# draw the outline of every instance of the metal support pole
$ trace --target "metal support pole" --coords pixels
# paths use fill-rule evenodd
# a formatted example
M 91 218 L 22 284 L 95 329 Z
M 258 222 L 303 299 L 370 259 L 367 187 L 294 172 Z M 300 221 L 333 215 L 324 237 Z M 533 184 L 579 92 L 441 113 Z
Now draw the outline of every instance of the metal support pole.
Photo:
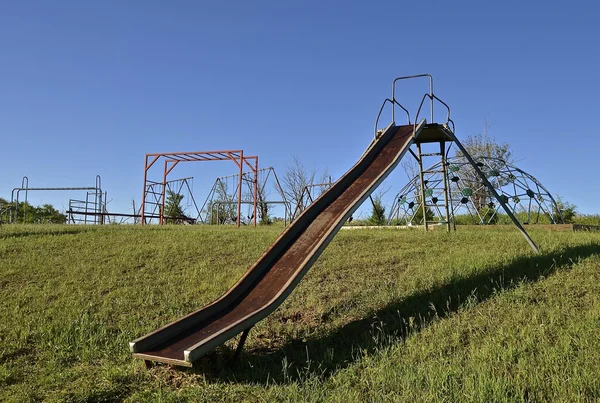
M 449 206 L 449 193 L 447 173 L 446 167 L 445 148 L 445 142 L 441 140 L 440 145 L 440 149 L 442 169 L 443 180 L 445 209 L 446 215 L 445 214 L 446 221 L 447 233 L 451 231 L 450 217 Z
M 107 193 L 105 190 L 103 199 L 101 201 L 101 212 L 102 212 L 101 216 L 101 220 L 100 224 L 103 225 L 105 222 L 105 214 L 107 211 L 106 207 L 105 209 L 107 197 Z M 110 217 L 106 217 L 109 219 L 110 220 Z M 109 222 L 110 225 L 110 221 Z
M 178 160 L 173 160 L 167 159 L 164 163 L 164 173 L 162 187 L 162 203 L 161 205 L 162 217 L 160 220 L 160 224 L 166 224 L 165 212 L 166 198 L 167 197 L 166 190 L 169 184 L 167 180 L 168 175 L 175 167 L 179 162 Z M 169 166 L 169 163 L 173 165 Z
M 238 360 L 240 356 L 247 338 L 250 330 L 251 330 L 251 328 L 247 328 L 249 329 L 244 330 L 242 334 L 238 343 L 238 345 L 234 354 L 233 360 L 234 362 Z
M 188 194 L 191 200 L 191 202 L 196 210 L 197 213 L 200 214 L 200 212 L 198 209 L 198 207 L 194 197 L 192 189 L 191 189 L 187 179 L 188 178 L 184 179 L 185 183 L 186 186 L 188 190 Z M 192 177 L 191 179 L 193 179 Z
M 86 192 L 85 210 L 84 224 L 87 224 L 88 222 L 88 215 L 89 199 L 89 192 Z
M 27 208 L 28 198 L 28 189 L 27 191 L 28 185 L 28 177 L 26 176 L 25 175 L 22 179 L 22 188 L 23 186 L 26 190 L 25 191 L 25 199 L 24 218 L 24 224 L 26 221 Z
M 148 171 L 160 157 L 161 156 L 154 156 L 153 160 L 149 163 L 148 164 L 149 155 L 146 155 L 145 158 L 144 181 L 142 197 L 141 212 L 141 225 L 145 225 L 145 207 L 146 193 L 147 173 Z
M 491 191 L 493 195 L 501 205 L 507 214 L 529 244 L 533 250 L 537 253 L 539 253 L 539 249 L 519 222 L 499 195 L 496 190 L 491 184 L 464 147 L 462 145 L 456 138 L 452 132 L 451 136 L 459 149 L 475 170 L 482 180 L 487 188 Z
M 10 208 L 9 215 L 9 223 L 13 223 L 13 218 L 15 209 L 14 206 L 15 193 L 17 190 L 17 188 L 13 188 L 11 194 Z
M 97 180 L 96 182 L 96 189 L 94 192 L 94 207 L 93 211 L 96 213 L 98 213 L 99 198 L 98 191 Z M 93 219 L 93 223 L 96 224 L 98 223 L 98 216 L 96 215 L 94 215 Z
M 239 166 L 240 170 L 239 173 L 238 194 L 238 199 L 237 220 L 237 227 L 241 227 L 241 213 L 242 193 L 243 171 L 243 166 L 244 160 L 243 155 L 243 151 L 240 151 L 240 157 Z
M 433 84 L 433 80 L 432 76 L 429 76 L 430 82 L 430 104 L 431 116 L 430 114 L 431 119 L 431 123 L 435 122 L 434 121 L 434 103 Z
M 253 214 L 254 216 L 254 227 L 258 226 L 257 225 L 257 208 L 258 188 L 258 184 L 259 176 L 258 178 L 259 173 L 258 168 L 258 155 L 255 159 L 255 165 L 254 169 L 255 173 L 254 190 L 254 204 L 253 208 L 254 210 Z
M 145 156 L 144 178 L 142 197 L 140 211 L 141 218 L 140 219 L 140 224 L 143 225 L 145 224 L 145 210 L 146 188 L 147 179 L 148 163 L 148 156 Z M 135 215 L 135 210 L 134 213 Z
M 421 144 L 417 142 L 418 157 L 420 181 L 420 192 L 422 212 L 423 216 L 423 220 L 425 231 L 428 231 L 427 214 L 426 215 L 427 210 L 425 196 L 423 166 L 422 159 Z
M 15 218 L 14 223 L 18 223 L 18 219 L 19 203 L 19 196 L 20 190 L 17 190 L 16 194 L 15 209 Z
M 425 77 L 429 77 L 429 94 L 431 109 L 431 122 L 433 122 L 434 108 L 433 82 L 433 77 L 429 74 L 418 74 L 420 75 L 405 76 L 394 79 L 392 86 L 392 122 L 395 122 L 395 104 L 396 100 L 395 95 L 395 86 L 397 81 L 416 78 Z M 415 119 L 415 125 L 416 123 L 416 117 Z
M 159 215 L 160 216 L 159 220 L 159 224 L 165 224 L 165 218 L 164 220 L 165 212 L 165 204 L 167 180 L 167 169 L 168 160 L 165 160 L 164 163 L 163 180 L 162 184 L 161 201 Z
M 101 213 L 102 200 L 101 179 L 99 175 L 96 175 L 96 188 L 95 203 L 96 201 L 95 209 L 97 213 Z M 98 216 L 99 217 L 95 218 L 95 223 L 98 224 L 98 223 L 102 224 L 102 217 Z
M 454 206 L 452 198 L 452 187 L 450 183 L 448 187 L 449 202 L 450 210 L 450 214 L 452 218 L 452 228 L 455 232 L 456 230 L 456 222 L 454 210 Z M 444 157 L 445 161 L 447 160 L 449 151 L 451 147 L 451 145 L 445 152 Z

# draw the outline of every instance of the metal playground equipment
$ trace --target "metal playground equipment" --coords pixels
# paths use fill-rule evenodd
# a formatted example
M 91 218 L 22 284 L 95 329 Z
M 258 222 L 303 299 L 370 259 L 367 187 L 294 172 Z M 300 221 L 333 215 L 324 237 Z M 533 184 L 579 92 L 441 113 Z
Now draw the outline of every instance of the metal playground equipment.
M 238 191 L 236 224 L 239 228 L 241 224 L 242 188 L 243 182 L 242 178 L 245 165 L 254 173 L 254 200 L 256 201 L 258 188 L 257 182 L 258 156 L 244 156 L 243 150 L 224 150 L 221 151 L 179 152 L 146 154 L 144 169 L 144 184 L 140 214 L 142 225 L 154 222 L 165 224 L 168 218 L 165 214 L 165 207 L 168 184 L 168 176 L 177 165 L 182 162 L 232 161 L 234 162 L 239 170 L 239 179 L 237 185 Z M 149 176 L 149 171 L 159 159 L 163 161 L 162 181 L 150 181 Z M 256 225 L 256 202 L 253 206 L 254 225 Z
M 171 193 L 181 195 L 186 193 L 187 197 L 188 207 L 193 208 L 198 216 L 200 214 L 192 189 L 193 177 L 186 177 L 177 179 L 169 180 L 165 182 L 156 182 L 147 180 L 145 192 L 146 197 L 145 204 L 151 208 L 151 210 L 146 209 L 145 214 L 146 219 L 156 218 L 160 218 L 159 212 L 163 207 L 163 195 L 167 195 Z M 182 223 L 188 223 L 193 224 L 197 220 L 191 217 L 184 216 L 180 217 L 163 217 L 175 220 Z M 141 214 L 139 216 L 135 218 L 141 218 Z
M 327 182 L 312 184 L 304 186 L 299 197 L 292 216 L 292 220 L 300 214 L 306 208 L 316 200 L 319 196 L 330 188 L 333 182 L 331 176 L 327 176 Z
M 494 200 L 493 195 L 464 156 L 459 154 L 453 157 L 446 158 L 423 170 L 421 174 L 417 175 L 396 194 L 387 221 L 389 225 L 423 225 L 425 221 L 444 223 L 448 216 L 450 221 L 455 224 L 457 215 L 463 217 L 462 223 L 479 224 L 492 224 L 497 222 L 501 213 L 501 204 Z M 523 224 L 531 224 L 546 223 L 555 224 L 564 222 L 561 211 L 551 193 L 533 176 L 510 163 L 499 158 L 487 157 L 474 157 L 476 165 L 499 195 L 502 201 Z M 442 203 L 444 184 L 449 184 L 449 203 Z
M 9 206 L 9 223 L 17 223 L 20 217 L 24 222 L 27 217 L 27 212 L 25 208 L 21 213 L 19 205 L 21 192 L 24 192 L 24 203 L 28 204 L 28 193 L 32 191 L 86 191 L 86 201 L 78 200 L 70 200 L 68 214 L 69 222 L 83 222 L 91 224 L 104 224 L 104 216 L 103 214 L 106 210 L 106 192 L 103 192 L 101 186 L 101 179 L 99 175 L 96 175 L 95 186 L 91 187 L 29 187 L 29 179 L 26 175 L 22 179 L 22 187 L 12 188 L 11 199 Z M 71 210 L 73 205 L 75 211 Z M 81 215 L 86 218 L 80 218 Z
M 241 177 L 243 185 L 242 187 L 241 204 L 248 207 L 248 211 L 240 215 L 240 221 L 246 225 L 251 223 L 256 218 L 262 222 L 266 222 L 276 206 L 281 206 L 283 210 L 283 219 L 285 225 L 292 220 L 292 209 L 291 204 L 287 199 L 274 167 L 266 167 L 254 172 L 244 172 Z M 239 220 L 236 208 L 239 198 L 239 189 L 237 185 L 241 179 L 239 174 L 217 177 L 208 195 L 199 211 L 197 221 L 204 224 L 219 225 L 235 223 Z M 254 191 L 256 177 L 256 194 Z M 256 206 L 256 212 L 252 209 Z

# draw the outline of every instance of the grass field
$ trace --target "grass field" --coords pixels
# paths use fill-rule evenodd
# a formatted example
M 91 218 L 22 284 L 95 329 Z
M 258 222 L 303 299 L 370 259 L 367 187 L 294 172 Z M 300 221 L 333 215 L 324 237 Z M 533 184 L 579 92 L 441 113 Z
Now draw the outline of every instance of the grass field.
M 252 330 L 238 363 L 230 363 L 235 339 L 206 359 L 202 369 L 182 370 L 160 365 L 150 370 L 129 355 L 128 342 L 206 304 L 227 290 L 277 236 L 282 228 L 208 228 L 197 226 L 136 227 L 132 226 L 5 226 L 0 227 L 0 401 L 345 401 L 595 401 L 600 400 L 600 233 L 530 231 L 543 252 L 535 257 L 516 230 L 460 231 L 455 233 L 388 230 L 341 231 L 282 307 Z

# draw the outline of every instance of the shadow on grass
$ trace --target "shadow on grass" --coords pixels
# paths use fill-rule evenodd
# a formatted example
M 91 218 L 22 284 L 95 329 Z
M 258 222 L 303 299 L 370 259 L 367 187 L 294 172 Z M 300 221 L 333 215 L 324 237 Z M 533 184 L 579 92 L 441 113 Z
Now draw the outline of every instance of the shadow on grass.
M 534 282 L 559 270 L 569 269 L 578 259 L 600 254 L 600 244 L 586 244 L 532 257 L 525 256 L 518 258 L 508 265 L 492 268 L 481 274 L 466 278 L 458 278 L 444 285 L 392 302 L 386 307 L 373 313 L 367 318 L 351 322 L 324 336 L 292 341 L 276 351 L 267 352 L 255 350 L 244 353 L 236 363 L 231 363 L 231 354 L 229 350 L 209 356 L 201 368 L 189 370 L 205 373 L 209 379 L 224 381 L 247 382 L 263 384 L 286 383 L 300 381 L 310 376 L 326 377 L 358 360 L 361 355 L 372 353 L 382 348 L 403 342 L 406 337 L 419 331 L 438 318 L 443 318 L 455 312 L 466 303 L 475 303 L 487 300 L 497 293 L 514 288 L 525 282 Z

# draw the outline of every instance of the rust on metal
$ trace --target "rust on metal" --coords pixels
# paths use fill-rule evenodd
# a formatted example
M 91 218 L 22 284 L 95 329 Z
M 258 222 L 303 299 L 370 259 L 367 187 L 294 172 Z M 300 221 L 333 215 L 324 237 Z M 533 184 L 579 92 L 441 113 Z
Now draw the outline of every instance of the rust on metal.
M 165 212 L 167 179 L 170 172 L 181 162 L 218 161 L 232 160 L 239 169 L 240 175 L 238 186 L 237 221 L 237 226 L 241 226 L 242 182 L 243 165 L 247 165 L 255 175 L 255 181 L 253 198 L 254 200 L 254 226 L 256 226 L 257 192 L 258 156 L 244 156 L 243 150 L 224 150 L 220 151 L 180 152 L 155 153 L 145 154 L 144 179 L 144 186 L 140 213 L 142 226 L 146 223 L 146 219 L 151 219 L 157 216 L 160 224 L 166 223 L 166 219 Z M 164 157 L 162 183 L 162 188 L 159 195 L 155 195 L 155 201 L 148 200 L 148 183 L 158 183 L 148 180 L 148 172 L 157 161 Z M 149 215 L 146 206 L 148 204 L 154 206 L 154 210 Z M 249 162 L 253 160 L 253 164 Z

